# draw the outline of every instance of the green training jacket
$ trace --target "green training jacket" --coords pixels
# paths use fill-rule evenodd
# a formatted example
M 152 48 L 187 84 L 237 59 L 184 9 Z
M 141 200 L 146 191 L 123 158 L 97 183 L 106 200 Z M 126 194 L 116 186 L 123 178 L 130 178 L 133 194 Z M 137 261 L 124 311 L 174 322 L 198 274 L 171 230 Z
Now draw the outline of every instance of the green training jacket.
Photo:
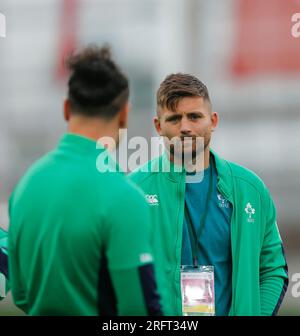
M 232 275 L 232 301 L 229 315 L 276 315 L 287 289 L 288 283 L 287 263 L 284 254 L 282 241 L 277 227 L 275 207 L 268 190 L 262 180 L 250 170 L 223 159 L 211 150 L 211 152 L 215 159 L 218 178 L 218 190 L 232 205 L 233 209 L 231 221 Z M 151 211 L 153 230 L 152 242 L 156 261 L 156 270 L 158 285 L 162 298 L 162 302 L 166 315 L 182 315 L 182 307 L 180 283 L 180 273 L 185 191 L 185 172 L 177 172 L 173 163 L 169 172 L 161 171 L 171 164 L 164 153 L 163 155 L 149 162 L 131 174 L 131 179 L 144 191 Z
M 15 304 L 29 315 L 103 315 L 107 316 L 124 315 L 162 315 L 154 277 L 152 255 L 150 245 L 150 232 L 149 209 L 140 190 L 121 173 L 98 172 L 104 170 L 103 165 L 110 162 L 108 153 L 102 145 L 97 149 L 95 141 L 79 135 L 67 133 L 62 138 L 57 147 L 31 166 L 19 182 L 10 198 L 9 208 L 10 220 L 8 239 L 8 251 L 9 279 Z

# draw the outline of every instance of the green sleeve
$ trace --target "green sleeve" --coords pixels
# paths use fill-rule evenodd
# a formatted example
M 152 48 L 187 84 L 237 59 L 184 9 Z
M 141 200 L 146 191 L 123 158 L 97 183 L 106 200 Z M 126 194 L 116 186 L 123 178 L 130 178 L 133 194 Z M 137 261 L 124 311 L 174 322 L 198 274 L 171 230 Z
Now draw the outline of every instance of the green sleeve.
M 15 247 L 13 246 L 11 237 L 9 237 L 8 251 L 9 253 L 9 265 L 10 283 L 13 299 L 15 304 L 21 309 L 25 312 L 26 312 L 26 308 L 25 291 L 24 291 L 20 275 L 18 261 L 16 260 L 15 253 L 16 255 Z
M 10 286 L 12 292 L 12 296 L 15 304 L 22 310 L 27 314 L 27 310 L 26 297 L 23 282 L 20 276 L 20 270 L 19 263 L 16 257 L 17 253 L 16 248 L 14 241 L 14 234 L 13 230 L 9 229 L 8 238 L 8 246 L 9 264 Z M 13 193 L 10 198 L 9 205 L 9 211 L 10 223 L 13 219 L 13 213 L 11 210 L 11 206 L 13 202 Z
M 107 227 L 107 234 L 106 249 L 110 269 L 118 270 L 122 269 L 138 267 L 144 264 L 152 261 L 152 252 L 150 246 L 150 216 L 148 206 L 142 194 L 137 189 L 128 187 L 123 191 L 122 195 L 117 195 L 107 217 L 109 220 Z
M 156 288 L 156 283 L 154 278 L 150 283 L 147 279 L 144 283 L 141 274 L 142 268 L 152 267 L 153 262 L 152 253 L 150 247 L 150 229 L 149 208 L 142 194 L 134 188 L 123 191 L 121 197 L 116 197 L 116 207 L 110 211 L 106 248 L 106 255 L 108 262 L 108 267 L 117 298 L 119 315 L 145 315 L 149 314 L 149 302 L 147 302 L 147 297 L 157 297 L 155 292 Z M 145 292 L 149 293 L 145 296 Z
M 261 315 L 276 315 L 284 297 L 288 284 L 287 264 L 285 259 L 283 245 L 276 222 L 276 212 L 274 204 L 268 192 L 267 203 L 268 203 L 266 209 L 269 209 L 266 221 L 266 227 L 264 239 L 260 257 L 260 287 L 261 309 Z
M 143 291 L 141 284 L 141 280 L 139 276 L 139 272 L 138 268 L 129 268 L 122 270 L 111 270 L 110 272 L 112 281 L 117 298 L 117 303 L 118 315 L 123 316 L 144 316 L 148 315 L 147 308 Z

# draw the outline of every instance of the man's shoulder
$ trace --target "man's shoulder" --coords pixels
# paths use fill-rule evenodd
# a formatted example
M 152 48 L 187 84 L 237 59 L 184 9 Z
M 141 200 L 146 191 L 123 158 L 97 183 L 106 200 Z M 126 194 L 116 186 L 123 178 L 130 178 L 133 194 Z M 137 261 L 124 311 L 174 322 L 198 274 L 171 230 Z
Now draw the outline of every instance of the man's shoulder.
M 161 156 L 153 159 L 147 162 L 139 167 L 128 175 L 130 179 L 134 182 L 138 184 L 140 184 L 149 179 L 154 178 L 158 175 L 157 174 L 160 170 L 161 162 L 162 158 Z
M 111 186 L 115 186 L 111 188 L 111 192 L 114 194 L 118 194 L 121 198 L 124 198 L 124 195 L 130 195 L 134 197 L 138 197 L 139 198 L 142 193 L 141 191 L 128 175 L 123 174 L 119 173 L 113 174 L 114 173 L 109 173 L 110 176 Z
M 20 179 L 17 185 L 17 187 L 30 180 L 30 181 L 41 173 L 44 169 L 51 161 L 52 154 L 53 152 L 52 151 L 45 154 L 39 158 L 33 163 L 29 166 Z
M 114 212 L 114 216 L 124 216 L 122 211 L 119 209 L 126 209 L 131 210 L 133 214 L 139 211 L 147 211 L 147 204 L 145 200 L 145 196 L 141 188 L 133 181 L 127 176 L 122 174 L 115 173 L 110 173 L 108 178 L 105 184 L 106 187 L 104 192 L 103 188 L 97 190 L 97 194 L 102 201 L 101 203 L 102 207 L 104 213 L 110 213 Z
M 230 161 L 228 160 L 222 159 L 226 165 L 227 165 L 230 170 L 232 178 L 236 180 L 238 186 L 239 182 L 247 183 L 251 185 L 260 192 L 265 192 L 267 188 L 261 177 L 256 174 L 255 172 L 250 169 L 235 162 Z

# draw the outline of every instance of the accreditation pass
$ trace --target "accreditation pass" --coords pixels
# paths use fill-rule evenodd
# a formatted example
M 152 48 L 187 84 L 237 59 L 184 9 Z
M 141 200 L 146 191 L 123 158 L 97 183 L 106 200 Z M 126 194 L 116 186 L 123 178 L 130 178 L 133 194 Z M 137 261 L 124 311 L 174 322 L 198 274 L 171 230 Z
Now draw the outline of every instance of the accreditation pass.
M 181 283 L 182 305 L 182 314 L 185 316 L 215 316 L 215 306 L 214 283 L 214 270 L 213 266 L 183 266 L 181 270 Z

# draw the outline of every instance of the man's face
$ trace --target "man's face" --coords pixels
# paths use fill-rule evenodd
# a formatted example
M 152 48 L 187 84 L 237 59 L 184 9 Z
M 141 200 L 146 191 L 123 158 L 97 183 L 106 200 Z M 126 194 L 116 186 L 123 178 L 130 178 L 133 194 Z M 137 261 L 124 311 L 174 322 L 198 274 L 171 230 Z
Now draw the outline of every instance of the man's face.
M 183 153 L 192 152 L 194 155 L 203 150 L 203 148 L 196 148 L 196 137 L 203 137 L 204 150 L 209 146 L 212 131 L 214 130 L 218 122 L 218 116 L 216 112 L 212 112 L 211 109 L 210 103 L 201 97 L 184 97 L 179 101 L 176 112 L 171 111 L 166 108 L 161 108 L 159 116 L 155 118 L 155 126 L 159 135 L 167 137 L 170 140 L 175 137 L 179 137 L 182 141 L 185 139 L 192 139 L 192 145 L 186 143 L 182 148 L 182 153 L 170 153 L 177 155 L 182 155 Z

